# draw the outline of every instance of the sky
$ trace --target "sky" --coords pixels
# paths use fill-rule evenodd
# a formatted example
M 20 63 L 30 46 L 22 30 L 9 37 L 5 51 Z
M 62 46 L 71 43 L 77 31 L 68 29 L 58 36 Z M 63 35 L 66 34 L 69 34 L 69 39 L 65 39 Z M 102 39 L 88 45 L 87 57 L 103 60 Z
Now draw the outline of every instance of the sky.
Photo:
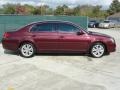
M 69 7 L 73 7 L 77 5 L 91 4 L 92 5 L 102 5 L 104 9 L 105 8 L 108 8 L 112 1 L 113 0 L 0 0 L 0 6 L 4 5 L 2 4 L 10 3 L 17 4 L 15 3 L 28 4 L 36 6 L 47 4 L 48 5 L 51 7 L 53 7 L 53 8 L 59 5 L 65 4 L 69 6 Z

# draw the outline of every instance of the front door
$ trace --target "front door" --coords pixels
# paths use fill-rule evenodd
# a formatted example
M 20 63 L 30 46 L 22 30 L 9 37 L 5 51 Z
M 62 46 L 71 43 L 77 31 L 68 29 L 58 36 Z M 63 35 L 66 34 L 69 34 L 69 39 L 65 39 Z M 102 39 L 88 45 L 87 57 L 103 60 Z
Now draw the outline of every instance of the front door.
M 88 44 L 90 40 L 89 41 L 89 37 L 88 39 L 86 35 L 87 34 L 77 35 L 78 30 L 79 32 L 80 30 L 81 29 L 73 25 L 64 23 L 59 23 L 57 27 L 59 28 L 57 28 L 58 30 L 58 34 L 59 38 L 58 41 L 58 45 L 59 51 L 72 51 L 70 52 L 74 51 L 72 52 L 77 51 L 85 51 L 88 49 L 88 45 L 90 44 Z

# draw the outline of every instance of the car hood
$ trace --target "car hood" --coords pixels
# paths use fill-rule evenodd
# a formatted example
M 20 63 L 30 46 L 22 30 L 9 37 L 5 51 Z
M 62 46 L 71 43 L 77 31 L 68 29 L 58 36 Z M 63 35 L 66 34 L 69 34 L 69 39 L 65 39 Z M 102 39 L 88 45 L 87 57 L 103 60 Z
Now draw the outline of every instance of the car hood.
M 109 23 L 99 23 L 105 25 L 111 24 Z
M 99 36 L 104 37 L 111 38 L 111 36 L 104 34 L 96 32 L 89 31 L 89 35 Z

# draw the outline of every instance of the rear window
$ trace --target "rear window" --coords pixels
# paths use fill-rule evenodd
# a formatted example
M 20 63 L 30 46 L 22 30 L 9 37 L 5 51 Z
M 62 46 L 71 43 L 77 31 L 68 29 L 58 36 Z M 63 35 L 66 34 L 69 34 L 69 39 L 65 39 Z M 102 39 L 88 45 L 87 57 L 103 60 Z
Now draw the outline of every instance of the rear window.
M 37 32 L 44 31 L 50 31 L 48 32 L 53 31 L 54 31 L 54 24 L 50 23 L 45 23 L 41 24 L 37 24 L 32 27 L 31 31 Z

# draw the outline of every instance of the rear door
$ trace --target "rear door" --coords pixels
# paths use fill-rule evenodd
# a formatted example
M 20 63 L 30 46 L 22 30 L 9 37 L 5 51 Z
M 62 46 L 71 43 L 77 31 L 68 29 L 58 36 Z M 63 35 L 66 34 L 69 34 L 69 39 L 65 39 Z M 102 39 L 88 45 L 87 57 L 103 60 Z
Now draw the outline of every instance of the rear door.
M 39 51 L 41 52 L 42 50 L 42 52 L 47 51 L 56 51 L 57 49 L 57 41 L 58 37 L 57 33 L 55 29 L 56 28 L 56 24 L 54 23 L 39 23 L 41 24 L 37 24 L 32 27 L 31 31 L 33 35 L 33 37 Z

